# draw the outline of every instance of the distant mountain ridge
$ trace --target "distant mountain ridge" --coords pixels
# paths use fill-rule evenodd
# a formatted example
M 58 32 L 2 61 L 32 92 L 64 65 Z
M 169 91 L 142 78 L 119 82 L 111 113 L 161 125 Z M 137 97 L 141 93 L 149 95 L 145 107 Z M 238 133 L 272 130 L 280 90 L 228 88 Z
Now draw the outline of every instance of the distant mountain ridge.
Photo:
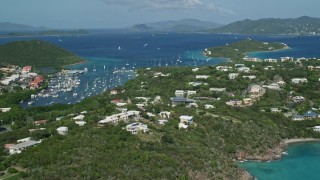
M 270 35 L 320 35 L 320 18 L 309 17 L 307 16 L 303 16 L 298 18 L 280 19 L 276 18 L 269 18 L 256 20 L 252 20 L 248 19 L 231 23 L 227 25 L 217 28 L 210 30 L 211 33 L 222 33 L 243 34 L 247 34 Z
M 138 24 L 131 27 L 134 28 L 138 26 L 138 25 L 143 26 L 148 28 L 148 30 L 168 31 L 184 31 L 188 32 L 205 30 L 216 28 L 221 26 L 223 25 L 214 22 L 197 20 L 198 19 L 184 19 L 180 20 L 174 20 L 155 22 L 142 24 Z
M 44 27 L 35 27 L 27 25 L 19 24 L 12 23 L 8 22 L 0 22 L 0 31 L 4 31 L 19 30 L 42 30 L 47 28 Z

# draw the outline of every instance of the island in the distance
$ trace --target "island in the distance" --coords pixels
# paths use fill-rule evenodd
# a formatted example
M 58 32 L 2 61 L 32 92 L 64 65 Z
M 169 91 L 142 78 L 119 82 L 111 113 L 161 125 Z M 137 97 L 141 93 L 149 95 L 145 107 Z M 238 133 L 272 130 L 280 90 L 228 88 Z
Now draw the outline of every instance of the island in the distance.
M 263 42 L 255 40 L 250 39 L 246 39 L 240 41 L 222 46 L 206 48 L 204 52 L 205 55 L 209 57 L 220 57 L 229 58 L 233 60 L 238 60 L 243 59 L 246 55 L 246 53 L 260 51 L 272 51 L 286 49 L 289 47 L 287 45 L 283 43 L 271 42 Z
M 47 30 L 43 31 L 37 31 L 33 32 L 27 31 L 21 31 L 15 32 L 17 31 L 7 33 L 5 34 L 0 34 L 0 37 L 28 37 L 45 36 L 60 36 L 81 35 L 85 35 L 89 34 L 89 32 L 85 30 L 50 30 Z

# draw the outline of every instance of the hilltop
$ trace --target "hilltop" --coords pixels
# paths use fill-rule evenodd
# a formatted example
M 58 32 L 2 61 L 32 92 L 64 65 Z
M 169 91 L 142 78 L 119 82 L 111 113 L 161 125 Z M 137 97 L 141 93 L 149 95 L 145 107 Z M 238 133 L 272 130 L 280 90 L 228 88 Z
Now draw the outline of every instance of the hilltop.
M 70 64 L 81 62 L 81 58 L 61 48 L 47 42 L 38 40 L 33 40 L 31 41 L 18 41 L 5 44 L 0 46 L 0 60 L 1 64 L 11 64 L 19 66 L 23 66 L 30 65 L 39 67 L 43 67 L 50 66 L 59 67 Z
M 320 35 L 320 18 L 316 18 L 305 16 L 297 18 L 282 19 L 274 18 L 269 18 L 256 20 L 252 20 L 248 19 L 231 23 L 227 25 L 214 29 L 213 29 L 208 32 L 215 33 L 224 33 L 243 34 L 247 34 L 270 35 Z

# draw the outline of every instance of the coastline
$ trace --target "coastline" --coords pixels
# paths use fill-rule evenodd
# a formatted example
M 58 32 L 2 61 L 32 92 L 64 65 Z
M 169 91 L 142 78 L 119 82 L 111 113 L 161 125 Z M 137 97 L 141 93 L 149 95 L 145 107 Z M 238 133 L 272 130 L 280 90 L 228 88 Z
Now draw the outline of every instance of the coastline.
M 42 37 L 55 37 L 62 36 L 60 37 L 67 36 L 78 36 L 78 34 L 55 34 L 41 35 L 33 35 L 29 34 L 31 35 L 26 35 L 16 36 L 12 35 L 14 36 L 3 35 L 1 36 L 0 34 L 0 38 L 21 38 L 19 37 L 23 38 L 27 38 Z M 89 35 L 90 33 L 86 34 L 79 34 L 81 36 Z
M 248 54 L 249 53 L 261 53 L 272 52 L 276 52 L 286 50 L 293 49 L 287 45 L 286 46 L 280 49 L 269 51 L 259 51 L 247 52 L 245 53 L 245 57 L 249 57 Z
M 316 142 L 320 142 L 320 139 L 312 138 L 295 138 L 293 139 L 285 139 L 283 140 L 277 145 L 272 149 L 268 150 L 268 152 L 264 155 L 255 155 L 249 156 L 245 158 L 245 161 L 252 161 L 263 162 L 279 160 L 286 154 L 285 151 L 285 150 L 288 146 L 288 145 L 297 143 Z M 255 177 L 251 175 L 248 171 L 243 168 L 241 168 L 241 175 L 240 179 L 243 180 L 251 180 L 256 179 Z
M 84 64 L 90 61 L 86 60 L 83 60 L 83 58 L 81 61 L 76 63 L 70 64 L 63 66 L 65 68 L 67 66 L 72 66 L 77 65 Z
M 266 51 L 256 51 L 248 52 L 244 53 L 244 54 L 243 58 L 248 57 L 249 57 L 248 54 L 251 53 L 261 53 L 270 52 L 274 52 L 286 50 L 293 49 L 287 45 L 286 44 L 283 48 L 269 51 L 268 50 Z M 225 58 L 227 57 L 216 57 L 208 56 L 206 52 L 207 51 L 203 51 L 203 53 L 202 53 L 205 57 L 210 58 Z M 232 62 L 231 58 L 227 58 L 230 59 L 230 62 Z
M 289 145 L 295 143 L 315 142 L 320 142 L 320 139 L 312 138 L 296 138 L 292 139 L 285 139 L 283 140 L 273 148 L 266 151 L 268 152 L 262 155 L 250 155 L 245 158 L 245 160 L 254 161 L 267 161 L 280 160 L 283 155 L 283 153 L 288 146 Z

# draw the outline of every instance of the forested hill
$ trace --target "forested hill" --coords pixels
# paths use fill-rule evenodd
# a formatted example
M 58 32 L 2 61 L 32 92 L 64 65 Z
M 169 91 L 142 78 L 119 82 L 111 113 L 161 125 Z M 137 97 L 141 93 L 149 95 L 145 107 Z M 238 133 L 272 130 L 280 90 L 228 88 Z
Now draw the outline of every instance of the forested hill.
M 289 18 L 291 19 L 280 19 L 270 18 L 255 20 L 250 20 L 248 19 L 241 21 L 234 22 L 230 24 L 223 26 L 219 28 L 213 29 L 209 32 L 216 33 L 228 33 L 245 34 L 274 35 L 320 35 L 320 18 L 316 18 L 304 16 L 295 19 Z
M 61 48 L 47 42 L 38 40 L 34 40 L 30 41 L 21 41 L 13 42 L 0 46 L 0 60 L 1 64 L 10 64 L 14 65 L 23 66 L 30 65 L 40 67 L 50 66 L 59 67 L 70 64 L 81 62 L 80 57 L 69 52 Z
M 287 44 L 273 42 L 271 43 L 267 42 L 263 42 L 250 39 L 246 39 L 234 43 L 228 44 L 224 46 L 215 47 L 207 48 L 205 52 L 206 55 L 210 57 L 222 57 L 229 58 L 235 60 L 242 59 L 245 55 L 245 54 L 249 52 L 260 51 L 272 51 L 287 48 Z

